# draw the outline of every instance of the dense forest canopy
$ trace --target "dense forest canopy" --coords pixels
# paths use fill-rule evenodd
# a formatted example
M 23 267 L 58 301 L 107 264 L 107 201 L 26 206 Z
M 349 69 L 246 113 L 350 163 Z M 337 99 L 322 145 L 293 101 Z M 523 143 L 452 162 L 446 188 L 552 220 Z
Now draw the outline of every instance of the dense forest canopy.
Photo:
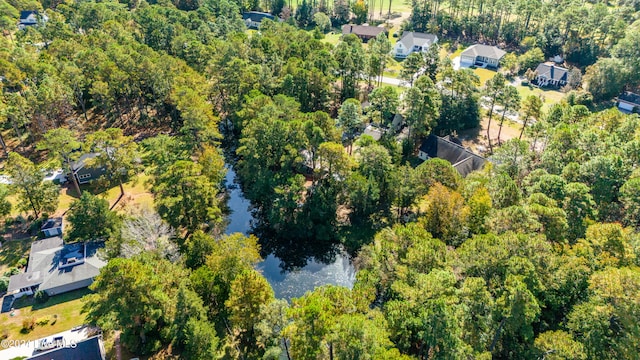
M 35 223 L 62 211 L 70 225 L 65 241 L 106 240 L 105 265 L 83 304 L 89 322 L 99 325 L 107 334 L 120 330 L 122 344 L 133 353 L 161 358 L 326 359 L 637 359 L 640 345 L 640 117 L 609 108 L 608 100 L 640 85 L 640 5 L 637 1 L 601 2 L 551 1 L 410 1 L 403 29 L 437 33 L 443 44 L 398 63 L 389 57 L 393 40 L 384 33 L 364 43 L 356 35 L 346 35 L 331 44 L 326 33 L 347 22 L 379 21 L 393 2 L 308 0 L 296 1 L 183 0 L 153 2 L 0 0 L 0 136 L 4 171 L 12 183 L 0 186 L 0 213 L 4 218 L 25 214 Z M 321 261 L 331 258 L 339 246 L 348 250 L 358 271 L 353 289 L 327 285 L 290 301 L 275 298 L 271 285 L 255 267 L 266 254 L 276 254 L 286 270 L 303 267 L 310 258 Z M 477 128 L 487 119 L 488 164 L 464 177 L 446 159 L 419 160 L 419 143 L 430 134 L 446 135 Z M 562 101 L 548 105 L 537 95 L 520 96 L 512 80 L 557 54 L 571 64 L 575 78 Z M 509 50 L 499 73 L 485 82 L 471 69 L 457 69 L 443 53 L 469 41 L 496 44 Z M 224 234 L 227 211 L 224 182 L 227 166 L 234 166 L 257 221 L 250 235 Z M 74 181 L 67 186 L 75 201 L 62 205 L 59 185 L 41 179 L 52 168 L 70 172 L 82 154 L 97 153 L 89 164 L 104 167 L 106 173 L 89 188 Z M 152 207 L 119 211 L 93 192 L 114 187 L 124 197 L 126 183 L 143 177 L 153 196 Z M 367 125 L 390 129 L 395 114 L 403 114 L 408 132 L 401 140 L 388 130 L 377 140 L 361 133 Z M 247 31 L 242 11 L 268 11 L 285 21 L 264 21 L 258 31 Z M 491 143 L 491 120 L 501 128 L 509 126 L 507 112 L 519 114 L 517 134 Z M 38 10 L 40 24 L 19 31 L 16 26 L 21 10 Z M 392 86 L 381 81 L 395 63 L 403 86 Z

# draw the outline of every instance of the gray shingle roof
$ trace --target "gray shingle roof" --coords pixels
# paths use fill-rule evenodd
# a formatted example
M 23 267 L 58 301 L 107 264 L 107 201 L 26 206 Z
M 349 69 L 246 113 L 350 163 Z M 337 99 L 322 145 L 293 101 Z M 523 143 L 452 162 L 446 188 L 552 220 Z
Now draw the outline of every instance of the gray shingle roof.
M 484 45 L 480 44 L 476 44 L 469 47 L 462 52 L 461 55 L 462 56 L 474 57 L 481 56 L 494 59 L 501 59 L 506 53 L 505 51 L 495 46 Z
M 454 168 L 464 177 L 473 171 L 481 169 L 487 160 L 484 158 L 472 152 L 460 145 L 448 139 L 448 137 L 442 138 L 432 134 L 423 140 L 419 149 L 426 154 L 430 158 L 440 158 L 446 160 L 451 163 Z
M 93 337 L 79 342 L 73 346 L 68 346 L 41 353 L 28 358 L 28 360 L 105 360 L 105 351 L 102 342 L 101 336 L 95 336 Z
M 550 80 L 563 81 L 567 81 L 568 73 L 568 69 L 558 66 L 552 63 L 542 63 L 537 66 L 536 71 L 539 76 L 543 76 Z
M 49 219 L 42 225 L 41 230 L 43 230 L 60 227 L 62 226 L 62 217 L 55 217 Z
M 379 27 L 363 25 L 356 25 L 346 24 L 348 25 L 343 25 L 342 30 L 343 35 L 352 34 L 356 34 L 354 35 L 361 36 L 374 37 L 386 30 L 382 27 Z
M 618 100 L 627 102 L 640 106 L 640 95 L 630 92 L 626 92 L 618 96 Z
M 416 32 L 410 32 L 406 31 L 402 33 L 402 37 L 397 41 L 402 44 L 405 48 L 410 49 L 414 46 L 428 47 L 437 41 L 437 36 L 433 34 L 428 34 Z
M 72 164 L 74 171 L 77 171 L 83 168 L 86 164 L 87 160 L 89 160 L 95 158 L 101 154 L 97 153 L 86 153 L 82 155 L 81 155 L 77 161 Z
M 100 270 L 107 263 L 97 256 L 98 249 L 105 245 L 101 242 L 93 242 L 69 244 L 65 245 L 60 237 L 53 237 L 32 243 L 27 271 L 10 277 L 8 291 L 12 292 L 29 286 L 39 285 L 39 290 L 45 290 L 68 284 L 87 280 L 98 275 Z M 73 257 L 77 265 L 73 265 L 67 260 Z

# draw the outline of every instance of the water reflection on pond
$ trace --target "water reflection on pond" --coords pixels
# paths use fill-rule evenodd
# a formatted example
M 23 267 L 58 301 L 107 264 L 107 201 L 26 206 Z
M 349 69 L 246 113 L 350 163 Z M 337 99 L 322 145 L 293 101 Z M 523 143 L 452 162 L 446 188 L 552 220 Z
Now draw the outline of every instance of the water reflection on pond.
M 289 299 L 302 296 L 306 292 L 323 285 L 330 284 L 343 286 L 351 288 L 355 280 L 355 270 L 347 254 L 339 249 L 332 246 L 327 247 L 322 253 L 307 254 L 300 252 L 305 248 L 304 244 L 296 244 L 299 246 L 291 246 L 291 253 L 283 253 L 289 246 L 285 244 L 278 244 L 282 246 L 273 246 L 277 240 L 270 239 L 268 248 L 278 248 L 279 257 L 272 253 L 267 255 L 256 267 L 264 275 L 271 285 L 277 298 Z M 239 185 L 236 181 L 234 170 L 229 166 L 225 181 L 229 196 L 228 205 L 230 210 L 229 221 L 226 231 L 227 234 L 238 232 L 246 234 L 252 232 L 253 218 L 250 211 L 250 203 L 245 197 Z M 265 241 L 261 241 L 262 246 L 266 245 Z

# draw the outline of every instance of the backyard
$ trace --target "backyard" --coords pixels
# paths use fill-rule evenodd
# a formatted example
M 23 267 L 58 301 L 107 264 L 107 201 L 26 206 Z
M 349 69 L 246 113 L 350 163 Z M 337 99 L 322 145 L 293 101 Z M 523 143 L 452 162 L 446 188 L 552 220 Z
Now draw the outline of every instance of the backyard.
M 552 105 L 560 102 L 565 94 L 559 91 L 555 90 L 548 90 L 536 87 L 531 86 L 526 86 L 518 85 L 516 87 L 522 99 L 524 99 L 528 96 L 533 95 L 539 96 L 543 101 L 543 111 L 547 111 Z
M 0 322 L 2 325 L 2 332 L 0 336 L 13 340 L 35 340 L 49 335 L 68 330 L 74 327 L 85 323 L 85 314 L 81 313 L 84 301 L 84 296 L 91 292 L 87 289 L 82 289 L 51 297 L 43 304 L 36 303 L 32 297 L 17 299 L 13 306 L 14 312 L 0 314 Z M 36 323 L 32 330 L 28 331 L 23 330 L 23 322 L 28 323 L 32 321 Z
M 0 246 L 0 276 L 6 272 L 10 267 L 15 267 L 20 259 L 27 257 L 29 252 L 32 239 L 30 238 L 24 238 L 26 239 L 4 241 Z

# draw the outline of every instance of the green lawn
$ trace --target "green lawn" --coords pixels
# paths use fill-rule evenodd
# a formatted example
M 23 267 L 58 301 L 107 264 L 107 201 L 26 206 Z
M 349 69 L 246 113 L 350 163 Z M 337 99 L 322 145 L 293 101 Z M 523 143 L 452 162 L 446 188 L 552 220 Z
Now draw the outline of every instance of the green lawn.
M 91 292 L 87 289 L 81 289 L 75 291 L 55 296 L 51 298 L 44 304 L 35 304 L 33 298 L 22 298 L 17 300 L 13 307 L 15 307 L 14 316 L 9 315 L 12 313 L 5 313 L 0 315 L 0 321 L 3 331 L 7 331 L 8 339 L 19 340 L 33 340 L 64 331 L 85 323 L 85 314 L 81 313 L 84 301 L 84 296 Z M 36 322 L 48 320 L 48 323 L 41 325 L 36 325 L 34 329 L 27 333 L 21 332 L 23 320 L 34 318 Z
M 496 71 L 480 68 L 475 68 L 477 69 L 473 69 L 473 72 L 480 77 L 480 86 L 484 86 L 486 82 L 487 81 L 492 78 L 496 75 Z
M 115 209 L 120 209 L 122 204 L 129 203 L 133 200 L 137 204 L 146 206 L 153 204 L 153 198 L 146 181 L 150 180 L 150 176 L 143 173 L 136 175 L 131 181 L 124 184 L 125 196 Z M 109 201 L 109 205 L 113 205 L 120 196 L 120 190 L 118 185 L 103 192 L 96 191 L 91 185 L 81 185 L 82 191 L 91 191 L 94 195 L 98 195 L 103 198 Z M 61 190 L 57 213 L 61 214 L 68 209 L 73 201 L 77 199 L 77 195 L 73 189 L 69 187 Z
M 27 257 L 30 247 L 32 241 L 31 237 L 26 239 L 5 241 L 0 248 L 0 276 L 11 267 L 14 267 L 19 260 L 24 257 Z
M 327 33 L 322 41 L 328 43 L 332 45 L 337 45 L 342 35 L 342 33 L 337 30 L 334 30 L 329 33 Z
M 552 90 L 546 90 L 539 88 L 535 87 L 521 86 L 516 86 L 517 89 L 522 99 L 526 98 L 527 96 L 532 95 L 540 96 L 543 100 L 543 111 L 547 111 L 551 105 L 555 104 L 560 102 L 564 96 L 563 92 Z

